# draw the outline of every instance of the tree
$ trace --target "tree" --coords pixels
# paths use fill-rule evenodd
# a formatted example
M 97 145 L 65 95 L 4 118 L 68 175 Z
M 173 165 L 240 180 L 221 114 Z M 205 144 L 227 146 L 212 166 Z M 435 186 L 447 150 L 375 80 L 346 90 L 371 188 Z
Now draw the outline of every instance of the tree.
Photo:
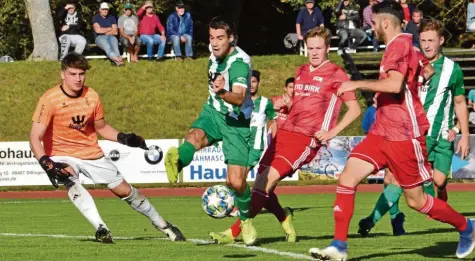
M 24 0 L 26 5 L 27 13 L 30 20 L 32 31 L 34 46 L 33 51 L 29 58 L 31 60 L 58 60 L 58 45 L 55 32 L 49 0 Z

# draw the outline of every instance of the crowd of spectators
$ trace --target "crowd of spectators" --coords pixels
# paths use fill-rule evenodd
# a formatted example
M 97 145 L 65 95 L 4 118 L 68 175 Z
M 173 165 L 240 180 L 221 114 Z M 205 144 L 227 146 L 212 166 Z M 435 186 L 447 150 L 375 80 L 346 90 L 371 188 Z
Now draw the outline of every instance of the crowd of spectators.
M 94 42 L 98 47 L 104 51 L 107 57 L 113 65 L 120 66 L 124 64 L 122 56 L 119 50 L 119 44 L 130 53 L 131 62 L 137 63 L 141 46 L 145 44 L 147 51 L 147 58 L 151 61 L 163 61 L 166 44 L 170 42 L 178 60 L 193 59 L 193 22 L 191 14 L 185 10 L 185 5 L 180 0 L 176 3 L 174 12 L 169 15 L 167 19 L 166 28 L 162 24 L 159 17 L 155 12 L 152 1 L 147 1 L 138 9 L 136 14 L 132 4 L 125 3 L 122 14 L 118 19 L 110 13 L 110 4 L 105 2 L 101 3 L 97 13 L 92 20 L 92 25 L 94 36 Z M 82 54 L 88 44 L 84 36 L 84 26 L 82 18 L 75 4 L 71 2 L 65 5 L 57 14 L 60 31 L 59 41 L 61 46 L 60 57 L 60 61 L 69 51 L 72 46 L 76 53 Z M 184 44 L 185 57 L 182 56 L 181 45 Z M 159 46 L 155 56 L 154 52 L 154 46 Z

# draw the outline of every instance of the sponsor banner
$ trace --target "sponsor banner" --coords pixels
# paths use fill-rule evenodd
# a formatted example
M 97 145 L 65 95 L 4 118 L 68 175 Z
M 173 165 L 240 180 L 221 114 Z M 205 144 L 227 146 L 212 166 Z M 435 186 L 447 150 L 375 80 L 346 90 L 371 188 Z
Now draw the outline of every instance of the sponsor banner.
M 183 182 L 223 182 L 226 180 L 227 170 L 227 166 L 224 162 L 224 156 L 222 152 L 222 144 L 220 141 L 217 146 L 213 146 L 207 147 L 195 153 L 194 158 L 191 164 L 187 167 L 183 169 Z M 257 173 L 258 165 L 248 173 L 247 181 L 254 181 L 256 177 Z M 285 178 L 284 181 L 298 181 L 298 171 L 291 177 Z
M 99 146 L 104 150 L 104 156 L 111 159 L 121 173 L 129 183 L 168 183 L 164 165 L 164 153 L 172 146 L 178 146 L 178 139 L 171 139 L 169 140 L 148 140 L 146 141 L 151 150 L 147 151 L 137 148 L 131 148 L 115 142 L 99 140 Z M 46 174 L 40 166 L 30 150 L 28 142 L 0 142 L 0 186 L 18 186 L 41 185 L 49 185 L 51 184 Z M 80 179 L 83 184 L 92 184 L 94 183 L 83 175 L 80 175 Z
M 319 177 L 334 179 L 338 179 L 346 164 L 348 156 L 355 146 L 365 138 L 364 136 L 339 136 L 334 138 L 333 138 L 328 146 L 322 146 L 318 152 L 314 160 L 307 165 L 303 166 L 302 170 L 309 174 L 313 174 Z M 384 179 L 384 171 L 380 170 L 377 174 L 368 176 L 368 179 Z

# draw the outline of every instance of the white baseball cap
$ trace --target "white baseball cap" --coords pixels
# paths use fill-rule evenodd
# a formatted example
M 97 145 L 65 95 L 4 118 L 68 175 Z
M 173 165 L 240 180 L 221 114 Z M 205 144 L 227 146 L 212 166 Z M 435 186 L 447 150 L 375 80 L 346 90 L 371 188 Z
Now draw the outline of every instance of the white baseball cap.
M 109 7 L 108 3 L 104 2 L 102 4 L 101 2 L 100 9 L 109 9 Z

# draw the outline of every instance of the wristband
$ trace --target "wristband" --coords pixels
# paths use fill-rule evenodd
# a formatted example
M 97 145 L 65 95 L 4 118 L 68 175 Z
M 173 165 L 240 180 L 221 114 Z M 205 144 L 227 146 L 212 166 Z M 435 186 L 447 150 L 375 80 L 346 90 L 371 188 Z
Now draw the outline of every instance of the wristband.
M 455 126 L 451 129 L 454 131 L 458 134 L 460 133 L 460 130 Z

